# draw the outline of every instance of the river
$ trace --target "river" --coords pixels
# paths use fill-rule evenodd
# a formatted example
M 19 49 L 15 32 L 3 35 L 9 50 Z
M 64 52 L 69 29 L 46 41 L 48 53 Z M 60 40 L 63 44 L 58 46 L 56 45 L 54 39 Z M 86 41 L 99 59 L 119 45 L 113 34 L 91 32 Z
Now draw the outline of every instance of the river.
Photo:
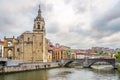
M 120 80 L 120 74 L 115 70 L 106 68 L 105 70 L 105 68 L 103 69 L 100 68 L 101 69 L 94 69 L 84 68 L 80 68 L 76 67 L 78 68 L 59 68 L 44 70 L 33 71 L 25 72 L 16 73 L 10 74 L 0 75 L 0 80 Z M 99 68 L 98 66 L 96 67 Z

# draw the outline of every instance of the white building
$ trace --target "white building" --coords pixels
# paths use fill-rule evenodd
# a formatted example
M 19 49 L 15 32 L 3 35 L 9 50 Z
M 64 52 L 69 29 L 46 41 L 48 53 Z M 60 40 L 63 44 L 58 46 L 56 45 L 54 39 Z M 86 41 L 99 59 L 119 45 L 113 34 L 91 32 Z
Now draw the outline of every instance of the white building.
M 0 57 L 3 57 L 4 47 L 4 42 L 0 40 Z
M 105 57 L 99 54 L 94 54 L 82 53 L 76 53 L 76 59 L 80 59 L 89 58 L 102 58 Z

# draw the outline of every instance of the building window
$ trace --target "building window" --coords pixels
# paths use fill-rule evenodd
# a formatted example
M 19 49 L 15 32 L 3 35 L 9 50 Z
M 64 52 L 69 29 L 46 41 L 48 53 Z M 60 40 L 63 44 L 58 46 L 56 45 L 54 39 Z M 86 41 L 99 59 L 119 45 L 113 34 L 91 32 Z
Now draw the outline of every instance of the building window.
M 38 25 L 38 29 L 40 29 L 40 25 Z
M 30 40 L 30 38 L 28 38 L 28 43 Z
M 17 52 L 20 52 L 20 50 L 21 49 L 17 48 Z

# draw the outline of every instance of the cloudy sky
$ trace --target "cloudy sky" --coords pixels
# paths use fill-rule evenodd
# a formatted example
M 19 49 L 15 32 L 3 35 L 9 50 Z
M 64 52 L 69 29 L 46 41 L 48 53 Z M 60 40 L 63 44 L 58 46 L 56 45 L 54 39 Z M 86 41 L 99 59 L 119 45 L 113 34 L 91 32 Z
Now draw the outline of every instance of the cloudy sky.
M 26 31 L 32 31 L 33 27 L 34 18 L 37 16 L 38 6 L 40 3 L 41 5 L 42 16 L 44 17 L 46 25 L 46 37 L 51 40 L 51 42 L 55 43 L 59 43 L 63 45 L 69 46 L 73 48 L 82 48 L 84 49 L 89 48 L 95 46 L 101 46 L 113 48 L 120 48 L 120 0 L 0 0 L 0 38 L 3 39 L 5 35 L 7 37 L 12 37 L 13 35 L 16 37 L 20 35 L 22 33 Z

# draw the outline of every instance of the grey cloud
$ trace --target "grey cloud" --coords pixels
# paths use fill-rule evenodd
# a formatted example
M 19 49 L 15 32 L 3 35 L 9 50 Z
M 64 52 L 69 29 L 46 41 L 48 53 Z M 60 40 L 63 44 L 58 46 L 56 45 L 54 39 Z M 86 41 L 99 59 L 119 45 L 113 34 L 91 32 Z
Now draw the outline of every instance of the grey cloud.
M 58 24 L 56 23 L 50 23 L 48 27 L 47 28 L 47 32 L 53 34 L 57 33 L 59 31 Z
M 115 33 L 115 34 L 108 36 L 106 40 L 106 37 L 99 39 L 96 41 L 96 45 L 99 46 L 97 45 L 106 47 L 108 46 L 109 47 L 115 47 L 113 48 L 117 47 L 115 48 L 120 47 L 119 45 L 120 41 L 120 38 L 118 37 L 117 36 L 119 36 L 119 33 Z M 114 35 L 118 35 L 115 37 L 112 35 Z
M 89 36 L 90 32 L 91 33 L 88 29 L 88 31 L 80 29 L 82 28 L 80 27 L 86 27 L 85 24 L 86 23 L 79 23 L 75 25 L 70 25 L 73 26 L 69 28 L 69 32 L 71 32 L 81 35 L 85 36 Z
M 45 11 L 52 12 L 53 10 L 53 6 L 55 5 L 51 4 L 47 4 L 46 7 L 47 5 L 47 10 Z
M 120 24 L 119 21 L 120 23 L 120 16 L 116 17 L 118 18 L 114 18 L 107 20 L 105 19 L 108 18 L 112 18 L 107 16 L 105 17 L 104 17 L 100 20 L 95 20 L 93 24 L 93 28 L 97 30 L 102 30 L 103 32 L 106 31 L 115 32 L 120 30 L 120 26 L 119 28 Z M 114 15 L 115 15 L 115 14 L 114 13 Z M 111 16 L 112 16 L 112 15 L 111 14 Z M 113 22 L 113 23 L 112 24 L 112 22 Z
M 120 7 L 119 3 L 110 10 L 108 12 L 98 15 L 97 14 L 91 19 L 93 19 L 93 23 L 89 26 L 92 26 L 92 29 L 87 31 L 80 28 L 86 26 L 86 25 L 82 23 L 78 23 L 81 21 L 77 20 L 76 19 L 76 23 L 72 23 L 68 24 L 72 26 L 69 27 L 67 26 L 69 30 L 68 33 L 66 30 L 66 33 L 63 33 L 62 30 L 61 24 L 59 24 L 55 21 L 52 20 L 54 16 L 54 15 L 51 16 L 52 13 L 53 15 L 55 11 L 53 6 L 58 4 L 52 4 L 51 2 L 47 3 L 44 3 L 44 1 L 40 3 L 39 2 L 41 1 L 37 0 L 1 0 L 0 3 L 0 36 L 11 35 L 10 37 L 14 36 L 13 35 L 17 36 L 19 32 L 20 33 L 21 33 L 27 30 L 32 30 L 33 26 L 34 18 L 36 17 L 38 8 L 38 5 L 41 4 L 41 8 L 43 17 L 46 18 L 45 23 L 46 21 L 46 25 L 47 35 L 50 35 L 50 39 L 54 39 L 53 41 L 59 42 L 62 44 L 63 44 L 79 48 L 84 47 L 90 47 L 93 45 L 91 44 L 100 45 L 106 46 L 105 45 L 109 46 L 113 46 L 117 44 L 119 44 L 119 38 L 116 42 L 118 43 L 111 43 L 116 40 L 109 39 L 112 41 L 105 41 L 105 37 L 108 37 L 112 35 L 110 34 L 118 34 L 116 33 L 120 31 L 120 11 L 119 7 Z M 87 2 L 91 0 L 60 0 L 65 2 L 63 3 L 69 6 L 72 6 L 73 10 L 74 12 L 75 10 L 75 17 L 81 17 L 79 16 L 84 15 L 83 11 L 84 13 L 85 11 L 85 16 L 88 11 L 89 6 L 89 2 Z M 92 44 L 90 40 L 91 39 L 93 40 Z M 66 14 L 70 14 L 68 13 L 66 12 Z M 85 43 L 90 43 L 88 44 Z M 77 13 L 77 16 L 76 15 Z M 1 33 L 2 32 L 4 33 Z
M 65 5 L 66 4 L 69 4 L 72 0 L 64 0 Z
M 8 31 L 12 28 L 14 28 L 14 25 L 15 23 L 13 19 L 9 17 L 7 17 L 4 15 L 5 16 L 0 15 L 0 30 L 3 31 Z
M 119 6 L 120 2 L 117 2 L 119 3 L 115 5 L 112 9 L 105 13 L 98 15 L 100 14 L 93 15 L 93 19 L 92 17 L 93 22 L 89 25 L 90 27 L 91 25 L 92 29 L 88 31 L 85 31 L 80 28 L 81 26 L 83 27 L 84 25 L 80 23 L 76 24 L 78 25 L 73 25 L 73 27 L 68 29 L 70 30 L 68 31 L 73 32 L 78 34 L 82 34 L 84 36 L 88 36 L 96 40 L 98 40 L 105 37 L 110 36 L 112 34 L 114 34 L 120 31 L 120 8 L 119 10 L 120 4 Z M 71 2 L 76 13 L 77 14 L 83 12 L 88 11 L 89 7 L 90 8 L 89 6 L 90 4 L 88 0 L 82 1 L 84 0 L 79 0 L 73 3 L 72 4 L 73 0 L 72 0 Z
M 68 4 L 72 4 L 72 6 L 74 10 L 77 14 L 85 12 L 87 9 L 88 3 L 89 5 L 88 0 L 83 0 L 85 1 L 81 0 L 76 0 L 78 1 L 70 0 L 64 0 L 64 3 L 68 5 Z
M 26 30 L 29 26 L 30 28 L 29 24 L 32 24 L 27 22 L 33 21 L 33 13 L 37 11 L 38 10 L 34 11 L 35 9 L 33 8 L 34 4 L 32 6 L 30 1 L 26 1 L 20 0 L 22 1 L 13 0 L 9 1 L 5 0 L 1 0 L 3 1 L 0 1 L 0 30 L 4 32 L 12 32 L 10 33 L 14 32 L 23 31 L 26 27 Z M 26 3 L 28 4 L 25 4 Z
M 42 14 L 43 16 L 47 14 L 53 10 L 53 6 L 52 4 L 48 4 L 42 3 L 44 2 L 39 3 L 39 0 L 33 1 L 16 0 L 14 0 L 8 1 L 6 0 L 1 0 L 0 3 L 0 30 L 1 30 L 0 32 L 2 32 L 2 35 L 9 35 L 7 36 L 12 35 L 21 35 L 16 33 L 21 33 L 27 30 L 32 30 L 33 26 L 34 18 L 36 17 L 38 9 L 38 5 L 40 4 L 41 5 L 41 9 L 43 13 Z M 55 32 L 55 30 L 58 30 L 54 28 L 52 31 L 52 29 L 48 31 Z M 10 34 L 7 34 L 8 33 Z
M 88 8 L 89 5 L 89 1 L 88 0 L 85 0 L 83 1 L 83 0 L 78 0 L 78 1 L 74 2 L 74 4 L 73 4 L 73 8 L 78 15 L 80 13 L 86 12 Z M 74 1 L 74 0 L 73 0 Z
M 110 36 L 112 34 L 116 33 L 120 31 L 120 8 L 119 10 L 120 4 L 119 6 L 120 2 L 110 10 L 107 12 L 103 14 L 99 15 L 98 16 L 95 20 L 94 18 L 93 24 L 92 22 L 93 30 L 95 32 L 92 32 L 96 35 L 92 35 L 97 38 L 98 35 L 98 38 L 107 37 L 105 36 Z
M 54 8 L 54 4 L 51 3 L 46 1 L 40 1 L 40 3 L 37 3 L 36 7 L 38 7 L 38 5 L 40 5 L 42 13 L 44 14 L 42 15 L 46 15 L 45 16 L 52 12 L 53 12 Z M 38 0 L 38 1 L 39 1 L 40 0 Z M 35 10 L 35 9 L 34 8 L 34 10 Z

